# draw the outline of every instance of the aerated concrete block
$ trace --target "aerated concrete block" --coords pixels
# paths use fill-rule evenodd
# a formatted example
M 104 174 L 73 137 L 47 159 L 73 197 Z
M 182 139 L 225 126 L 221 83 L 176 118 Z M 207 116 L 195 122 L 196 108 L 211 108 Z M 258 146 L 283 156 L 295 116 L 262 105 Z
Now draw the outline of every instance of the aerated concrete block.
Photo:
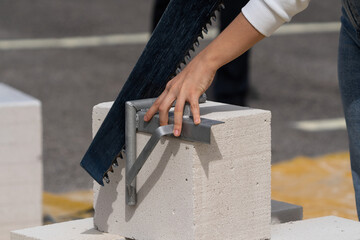
M 360 232 L 360 223 L 355 221 L 337 217 L 329 216 L 330 217 L 325 217 L 275 225 L 271 225 L 271 240 L 359 240 Z M 115 234 L 104 233 L 99 231 L 94 228 L 92 218 L 66 222 L 31 228 L 13 231 L 11 234 L 11 240 L 125 240 L 125 238 Z M 209 238 L 211 239 L 218 240 L 218 238 Z
M 271 234 L 271 240 L 360 240 L 360 224 L 359 222 L 333 216 L 324 217 L 292 222 L 282 224 L 272 225 Z
M 95 196 L 94 206 L 95 210 L 94 224 L 99 230 L 139 240 L 206 240 L 210 239 L 245 240 L 270 239 L 270 160 L 271 156 L 270 115 L 269 111 L 246 108 L 213 102 L 208 102 L 201 105 L 201 117 L 210 119 L 224 121 L 225 123 L 213 126 L 211 132 L 211 144 L 196 143 L 168 137 L 159 142 L 137 177 L 138 202 L 136 206 L 126 206 L 125 199 L 124 162 L 120 162 L 114 173 L 110 173 L 110 184 L 100 187 L 96 182 L 94 186 Z M 111 103 L 103 103 L 94 107 L 93 114 L 93 129 L 95 133 L 111 107 Z M 149 134 L 137 133 L 137 148 L 138 154 L 149 139 Z
M 86 218 L 88 219 L 77 220 L 43 226 L 19 230 L 11 232 L 11 240 L 126 240 L 123 237 L 116 235 L 105 233 L 100 232 L 93 227 L 93 218 Z
M 40 225 L 42 222 L 42 130 L 41 107 L 40 101 L 34 98 L 16 90 L 0 82 L 0 186 L 0 225 L 0 239 L 9 239 L 11 230 Z

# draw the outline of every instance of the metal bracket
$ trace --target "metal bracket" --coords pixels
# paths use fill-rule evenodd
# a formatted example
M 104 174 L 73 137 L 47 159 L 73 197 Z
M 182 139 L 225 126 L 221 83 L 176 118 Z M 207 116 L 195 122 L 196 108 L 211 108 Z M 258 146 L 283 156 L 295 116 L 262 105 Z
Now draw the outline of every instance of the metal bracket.
M 169 125 L 164 126 L 160 126 L 159 121 L 159 116 L 157 113 L 148 123 L 143 120 L 147 109 L 155 102 L 156 98 L 149 99 L 146 99 L 130 101 L 126 102 L 125 111 L 126 111 L 125 130 L 126 177 L 126 201 L 127 205 L 136 205 L 137 200 L 136 187 L 136 177 L 139 172 L 160 139 L 164 136 L 172 136 L 173 132 L 173 126 L 174 118 L 173 113 L 169 113 Z M 201 142 L 210 144 L 211 128 L 212 125 L 223 123 L 224 122 L 202 118 L 200 125 L 195 125 L 191 116 L 190 108 L 189 104 L 185 104 L 182 131 L 180 138 L 185 140 Z M 136 131 L 140 132 L 144 132 L 152 134 L 150 139 L 145 146 L 138 157 L 136 159 Z M 204 94 L 199 98 L 199 103 L 204 103 L 206 100 L 206 95 Z

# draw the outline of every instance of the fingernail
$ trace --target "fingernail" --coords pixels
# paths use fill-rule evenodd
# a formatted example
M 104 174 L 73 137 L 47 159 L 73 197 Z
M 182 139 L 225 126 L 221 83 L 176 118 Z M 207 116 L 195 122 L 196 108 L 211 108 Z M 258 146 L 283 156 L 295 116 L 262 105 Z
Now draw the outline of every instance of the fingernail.
M 175 129 L 174 131 L 174 135 L 177 136 L 179 136 L 179 130 Z
M 145 114 L 144 119 L 144 121 L 148 121 L 148 118 Z
M 195 120 L 195 124 L 199 124 L 200 122 L 200 118 L 196 118 Z

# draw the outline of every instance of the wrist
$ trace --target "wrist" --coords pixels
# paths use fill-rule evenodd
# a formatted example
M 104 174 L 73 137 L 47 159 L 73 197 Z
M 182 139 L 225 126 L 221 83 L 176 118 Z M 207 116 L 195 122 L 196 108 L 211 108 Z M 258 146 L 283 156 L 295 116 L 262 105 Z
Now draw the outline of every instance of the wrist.
M 200 52 L 197 56 L 198 60 L 205 65 L 209 72 L 215 72 L 223 65 L 219 62 L 219 58 L 215 57 L 212 51 L 207 48 L 204 49 L 204 50 Z

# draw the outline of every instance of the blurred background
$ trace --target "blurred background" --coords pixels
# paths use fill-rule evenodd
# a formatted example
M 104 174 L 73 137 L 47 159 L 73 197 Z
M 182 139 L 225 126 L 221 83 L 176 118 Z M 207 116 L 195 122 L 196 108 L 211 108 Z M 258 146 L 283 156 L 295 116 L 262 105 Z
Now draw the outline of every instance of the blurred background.
M 71 191 L 87 190 L 92 187 L 92 180 L 79 165 L 81 159 L 91 141 L 92 107 L 100 102 L 113 101 L 122 87 L 143 49 L 150 31 L 153 1 L 147 0 L 112 0 L 102 1 L 94 0 L 60 1 L 38 0 L 2 0 L 0 4 L 0 81 L 37 98 L 42 102 L 43 124 L 43 137 L 44 191 L 54 193 L 63 193 Z M 250 73 L 251 92 L 247 102 L 250 107 L 272 110 L 272 162 L 277 163 L 303 155 L 311 158 L 339 152 L 347 152 L 347 140 L 337 81 L 337 51 L 341 2 L 337 0 L 312 0 L 308 9 L 296 16 L 290 24 L 285 26 L 272 36 L 264 40 L 254 47 L 251 54 Z M 201 42 L 200 49 L 208 44 L 215 30 L 211 30 L 207 40 Z M 67 37 L 67 44 L 60 41 Z

